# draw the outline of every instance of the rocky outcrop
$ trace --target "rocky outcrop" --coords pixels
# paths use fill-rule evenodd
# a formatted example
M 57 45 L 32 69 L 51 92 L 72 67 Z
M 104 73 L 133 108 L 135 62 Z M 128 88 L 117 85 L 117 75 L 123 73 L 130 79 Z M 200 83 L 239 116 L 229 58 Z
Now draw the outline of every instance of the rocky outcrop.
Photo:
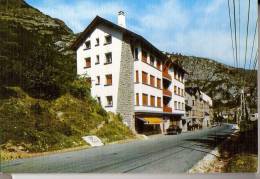
M 256 70 L 248 70 L 244 71 L 243 69 L 236 68 L 226 65 L 222 64 L 211 59 L 196 57 L 192 56 L 174 55 L 170 55 L 171 58 L 185 69 L 189 74 L 187 77 L 186 86 L 199 86 L 203 92 L 212 97 L 213 101 L 213 106 L 215 110 L 220 111 L 237 108 L 240 104 L 240 92 L 243 85 L 243 76 L 245 76 L 245 82 L 246 93 L 249 95 L 247 100 L 250 108 L 256 108 L 256 86 L 257 82 L 256 77 Z

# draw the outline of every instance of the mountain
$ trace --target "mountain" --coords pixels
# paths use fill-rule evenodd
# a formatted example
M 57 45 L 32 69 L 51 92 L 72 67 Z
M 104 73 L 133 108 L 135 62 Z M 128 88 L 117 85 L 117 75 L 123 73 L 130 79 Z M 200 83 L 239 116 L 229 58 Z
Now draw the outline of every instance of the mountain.
M 257 85 L 257 79 L 256 81 L 257 74 L 256 70 L 244 70 L 239 68 L 235 68 L 215 61 L 211 59 L 204 58 L 191 56 L 187 56 L 178 54 L 168 54 L 171 59 L 180 65 L 189 73 L 187 79 L 186 86 L 198 86 L 207 94 L 212 97 L 214 105 L 214 109 L 218 111 L 232 110 L 240 106 L 240 96 L 241 90 L 243 86 L 243 81 L 245 81 L 245 91 L 248 103 L 248 107 L 256 109 Z
M 78 78 L 76 74 L 76 60 L 75 52 L 70 49 L 71 43 L 75 40 L 76 36 L 71 29 L 67 27 L 63 21 L 51 17 L 42 13 L 22 0 L 0 0 L 0 99 L 0 121 L 1 125 L 0 132 L 0 160 L 7 160 L 25 156 L 29 153 L 55 150 L 86 145 L 81 136 L 91 135 L 95 135 L 101 138 L 104 143 L 108 143 L 118 140 L 122 140 L 134 137 L 133 133 L 123 124 L 121 117 L 112 114 L 108 114 L 96 100 L 90 96 L 90 85 L 83 79 Z
M 38 10 L 32 7 L 22 0 L 0 0 L 0 38 L 1 42 L 0 47 L 0 85 L 19 86 L 21 87 L 32 96 L 43 98 L 54 98 L 62 94 L 65 88 L 63 85 L 73 80 L 76 76 L 76 71 L 75 54 L 69 47 L 76 37 L 70 28 L 67 27 L 63 21 L 56 19 L 44 14 Z

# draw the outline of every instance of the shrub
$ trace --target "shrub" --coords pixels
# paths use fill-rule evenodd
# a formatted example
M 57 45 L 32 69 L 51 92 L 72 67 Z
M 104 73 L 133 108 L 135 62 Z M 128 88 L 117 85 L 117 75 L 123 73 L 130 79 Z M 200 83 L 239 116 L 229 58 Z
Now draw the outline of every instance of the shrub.
M 71 83 L 70 82 L 69 89 L 69 93 L 75 97 L 80 99 L 84 99 L 89 97 L 90 95 L 90 84 L 86 82 L 87 81 L 83 78 L 77 78 L 79 79 L 75 80 Z

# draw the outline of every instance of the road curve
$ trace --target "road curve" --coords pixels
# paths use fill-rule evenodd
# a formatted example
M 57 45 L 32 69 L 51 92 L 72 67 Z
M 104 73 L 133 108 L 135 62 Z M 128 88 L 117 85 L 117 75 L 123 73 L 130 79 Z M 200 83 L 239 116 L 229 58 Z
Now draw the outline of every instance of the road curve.
M 180 135 L 173 135 L 165 136 L 161 135 L 152 137 L 147 140 L 143 140 L 135 141 L 123 144 L 113 144 L 100 147 L 69 152 L 64 153 L 60 153 L 38 157 L 8 161 L 1 163 L 1 171 L 5 173 L 182 173 L 187 171 L 214 148 L 231 134 L 232 130 L 230 125 L 223 125 L 220 127 L 216 127 L 193 132 L 184 133 Z

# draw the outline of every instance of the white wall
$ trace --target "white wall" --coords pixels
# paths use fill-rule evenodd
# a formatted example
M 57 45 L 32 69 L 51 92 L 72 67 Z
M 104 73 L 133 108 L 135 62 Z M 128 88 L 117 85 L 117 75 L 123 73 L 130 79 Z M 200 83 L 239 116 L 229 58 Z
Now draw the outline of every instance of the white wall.
M 100 97 L 102 106 L 108 111 L 116 112 L 117 102 L 117 97 L 119 80 L 120 64 L 122 44 L 122 33 L 119 32 L 105 26 L 99 25 L 90 35 L 81 46 L 77 49 L 77 74 L 82 75 L 87 74 L 92 80 L 92 84 L 91 93 L 93 97 Z M 107 52 L 112 52 L 112 64 L 104 65 L 105 59 L 105 53 L 109 53 Z M 104 86 L 106 81 L 105 75 L 112 74 L 112 86 Z M 105 107 L 107 104 L 106 96 L 113 96 L 113 107 Z M 112 44 L 104 45 L 105 40 L 105 36 L 109 34 L 112 35 Z M 85 58 L 91 57 L 91 68 L 84 69 L 85 65 Z M 91 49 L 88 50 L 84 50 L 85 46 L 85 42 L 91 39 Z M 100 55 L 100 64 L 95 65 L 96 59 L 96 55 Z M 100 76 L 100 85 L 96 85 L 97 81 L 95 77 Z M 95 46 L 96 42 L 96 38 L 99 38 L 99 46 Z
M 150 84 L 150 75 L 154 76 L 155 78 L 155 86 L 157 86 L 157 78 L 161 79 L 161 88 L 162 86 L 162 72 L 155 68 L 150 65 L 150 53 L 148 51 L 148 58 L 147 63 L 149 63 L 149 64 L 142 62 L 141 58 L 142 54 L 141 53 L 142 50 L 139 44 L 134 48 L 138 48 L 138 61 L 135 61 L 134 64 L 134 72 L 136 75 L 136 70 L 138 70 L 139 79 L 139 83 L 137 84 L 135 84 L 135 94 L 138 93 L 139 93 L 139 106 L 135 106 L 135 112 L 145 111 L 150 112 L 148 111 L 159 112 L 163 112 L 163 101 L 162 90 L 151 86 L 142 84 L 142 71 L 148 73 L 148 84 Z M 150 95 L 155 96 L 155 106 L 157 106 L 157 97 L 160 97 L 161 99 L 161 108 L 148 106 L 143 106 L 142 95 L 143 93 L 148 94 L 148 105 L 150 105 Z M 155 57 L 155 67 L 156 65 L 157 60 Z M 134 82 L 136 78 L 137 77 L 134 77 Z
M 184 83 L 183 83 L 179 81 L 174 78 L 174 73 L 175 73 L 177 72 L 173 70 L 173 68 L 170 69 L 170 74 L 172 77 L 172 85 L 171 83 L 172 87 L 171 86 L 172 90 L 172 95 L 173 93 L 172 97 L 171 104 L 170 104 L 173 109 L 173 114 L 179 114 L 184 115 L 185 113 L 185 97 L 184 97 L 174 94 L 174 86 L 177 86 L 177 90 L 178 92 L 178 88 L 179 88 L 184 91 L 184 95 L 185 93 L 185 87 Z M 184 104 L 184 110 L 176 109 L 174 107 L 174 101 L 180 102 L 182 107 L 182 104 Z

